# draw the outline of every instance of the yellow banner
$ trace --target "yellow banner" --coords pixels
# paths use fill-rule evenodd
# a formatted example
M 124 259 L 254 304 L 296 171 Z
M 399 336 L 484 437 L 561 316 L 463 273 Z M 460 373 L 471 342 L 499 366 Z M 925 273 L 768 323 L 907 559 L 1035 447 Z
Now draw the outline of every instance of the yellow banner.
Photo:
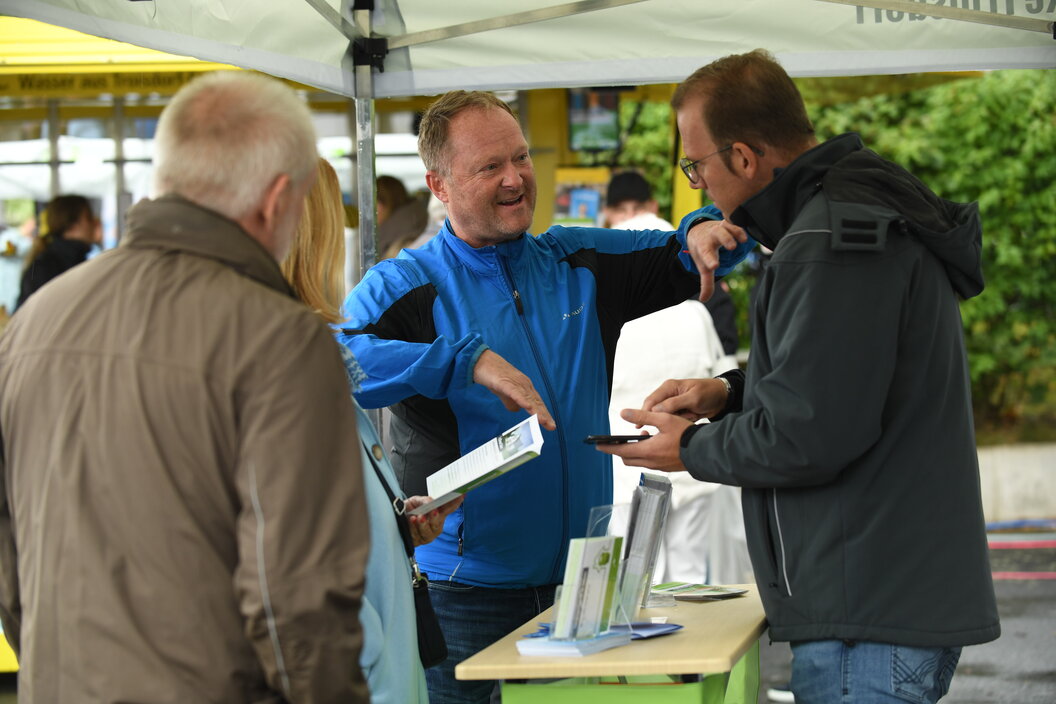
M 77 73 L 42 73 L 0 74 L 0 95 L 7 97 L 63 98 L 97 97 L 101 94 L 119 95 L 152 93 L 171 95 L 197 75 L 201 71 L 155 71 L 151 72 Z

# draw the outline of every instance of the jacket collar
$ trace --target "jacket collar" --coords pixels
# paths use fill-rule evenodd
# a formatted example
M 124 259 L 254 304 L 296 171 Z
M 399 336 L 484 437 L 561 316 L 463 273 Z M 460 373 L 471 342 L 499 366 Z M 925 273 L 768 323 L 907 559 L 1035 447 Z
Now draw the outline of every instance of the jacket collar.
M 779 241 L 807 202 L 821 187 L 822 179 L 831 166 L 849 154 L 864 147 L 860 137 L 852 132 L 831 139 L 803 153 L 783 169 L 775 169 L 773 181 L 734 211 L 730 218 L 731 222 L 747 229 L 755 239 L 771 250 L 775 249 Z
M 287 295 L 294 296 L 278 265 L 271 255 L 237 223 L 215 212 L 176 195 L 167 195 L 157 199 L 140 201 L 130 209 L 127 216 L 128 233 L 120 245 L 137 248 L 151 248 L 185 253 L 216 260 L 246 276 Z
M 449 219 L 446 219 L 438 235 L 443 238 L 445 246 L 461 261 L 478 274 L 485 275 L 495 275 L 501 273 L 501 258 L 512 262 L 518 259 L 525 246 L 526 232 L 515 239 L 497 244 L 476 248 L 472 247 L 458 237 L 453 230 Z
M 71 239 L 67 239 L 60 237 L 56 237 L 48 243 L 47 249 L 66 267 L 71 267 L 84 261 L 92 248 L 92 244 L 81 240 Z

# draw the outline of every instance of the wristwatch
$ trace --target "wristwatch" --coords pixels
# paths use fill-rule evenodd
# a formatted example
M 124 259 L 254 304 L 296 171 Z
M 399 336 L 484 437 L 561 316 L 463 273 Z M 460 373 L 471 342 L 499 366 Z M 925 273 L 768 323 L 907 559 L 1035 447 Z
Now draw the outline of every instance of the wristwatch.
M 731 384 L 727 378 L 723 377 L 715 377 L 723 383 L 727 396 L 726 401 L 723 408 L 728 407 L 733 394 L 733 389 Z

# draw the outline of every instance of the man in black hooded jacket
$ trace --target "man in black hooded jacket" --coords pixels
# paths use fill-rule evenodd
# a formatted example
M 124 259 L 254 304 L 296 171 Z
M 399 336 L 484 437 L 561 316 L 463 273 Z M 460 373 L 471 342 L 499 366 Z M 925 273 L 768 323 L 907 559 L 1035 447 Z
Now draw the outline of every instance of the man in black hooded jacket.
M 902 168 L 865 149 L 857 134 L 845 134 L 818 145 L 797 88 L 770 54 L 759 50 L 721 59 L 695 72 L 676 91 L 673 102 L 687 157 L 681 165 L 695 187 L 706 189 L 728 220 L 775 252 L 760 282 L 747 375 L 727 374 L 725 379 L 670 380 L 623 418 L 659 429 L 655 438 L 632 445 L 599 447 L 630 464 L 671 471 L 687 470 L 697 479 L 741 486 L 752 565 L 774 640 L 792 642 L 792 688 L 797 702 L 934 702 L 946 693 L 963 646 L 994 640 L 1001 634 L 988 559 L 971 407 L 969 371 L 958 302 L 982 292 L 981 233 L 977 205 L 944 201 Z M 689 425 L 704 416 L 722 422 Z

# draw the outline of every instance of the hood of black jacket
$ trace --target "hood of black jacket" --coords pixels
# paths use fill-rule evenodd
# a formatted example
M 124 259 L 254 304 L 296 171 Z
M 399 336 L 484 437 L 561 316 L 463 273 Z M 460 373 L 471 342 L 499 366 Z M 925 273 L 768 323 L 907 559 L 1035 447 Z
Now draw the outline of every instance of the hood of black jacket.
M 755 239 L 770 249 L 774 249 L 808 201 L 822 189 L 830 202 L 864 204 L 887 209 L 897 214 L 896 220 L 902 229 L 918 239 L 942 262 L 954 288 L 964 299 L 976 295 L 984 289 L 981 262 L 981 228 L 977 203 L 957 203 L 940 198 L 918 179 L 903 168 L 866 149 L 857 133 L 848 133 L 829 140 L 804 153 L 783 169 L 776 169 L 773 181 L 731 214 L 730 221 L 746 228 Z

